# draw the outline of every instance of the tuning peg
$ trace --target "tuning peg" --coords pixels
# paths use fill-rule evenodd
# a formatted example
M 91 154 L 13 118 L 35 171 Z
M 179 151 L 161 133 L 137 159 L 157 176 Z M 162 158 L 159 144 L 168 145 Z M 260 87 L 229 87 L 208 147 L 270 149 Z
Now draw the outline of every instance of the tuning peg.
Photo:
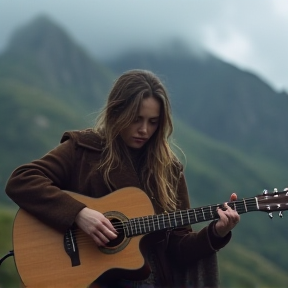
M 273 192 L 275 194 L 273 195 L 278 194 L 278 189 L 276 188 L 274 188 Z
M 268 212 L 268 214 L 271 220 L 273 217 L 273 215 L 271 211 L 269 214 Z
M 269 194 L 268 193 L 268 190 L 266 189 L 264 189 L 262 194 L 265 195 Z
M 279 213 L 279 217 L 282 218 L 283 218 L 283 214 L 281 210 Z

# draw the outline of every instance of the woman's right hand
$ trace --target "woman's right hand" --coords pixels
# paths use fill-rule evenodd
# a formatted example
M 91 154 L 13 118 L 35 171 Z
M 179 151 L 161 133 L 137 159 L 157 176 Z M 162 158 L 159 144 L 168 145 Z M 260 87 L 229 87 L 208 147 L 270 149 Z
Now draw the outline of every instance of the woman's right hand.
M 93 237 L 92 238 L 98 246 L 104 246 L 111 240 L 117 238 L 117 232 L 110 221 L 101 213 L 95 210 L 85 207 L 78 213 L 75 219 L 75 222 L 78 226 L 81 229 L 90 236 Z

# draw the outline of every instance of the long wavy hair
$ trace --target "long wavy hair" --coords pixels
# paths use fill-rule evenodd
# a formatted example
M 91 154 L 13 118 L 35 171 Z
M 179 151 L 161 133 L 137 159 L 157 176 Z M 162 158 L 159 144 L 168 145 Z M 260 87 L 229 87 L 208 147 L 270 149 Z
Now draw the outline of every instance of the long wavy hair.
M 167 92 L 164 86 L 156 75 L 149 71 L 145 70 L 130 70 L 121 75 L 115 82 L 108 96 L 107 102 L 98 117 L 94 129 L 95 132 L 102 136 L 105 144 L 102 160 L 99 168 L 103 175 L 106 184 L 111 190 L 113 185 L 109 177 L 110 172 L 123 164 L 123 157 L 127 157 L 132 162 L 129 152 L 120 135 L 121 130 L 127 128 L 134 120 L 138 115 L 142 99 L 153 97 L 160 103 L 160 114 L 158 128 L 145 146 L 144 160 L 141 163 L 141 169 L 140 176 L 142 184 L 147 194 L 155 198 L 158 203 L 164 210 L 168 211 L 175 210 L 177 203 L 177 197 L 176 192 L 179 175 L 179 163 L 170 146 L 171 142 L 170 137 L 173 131 L 171 107 Z

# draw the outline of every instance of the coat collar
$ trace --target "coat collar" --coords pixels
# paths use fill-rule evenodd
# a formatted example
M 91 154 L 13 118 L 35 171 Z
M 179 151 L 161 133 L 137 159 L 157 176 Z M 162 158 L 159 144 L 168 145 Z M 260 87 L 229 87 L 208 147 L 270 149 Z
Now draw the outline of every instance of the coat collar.
M 102 152 L 104 148 L 104 142 L 97 133 L 96 133 L 91 129 L 87 129 L 81 130 L 68 131 L 64 133 L 62 137 L 60 142 L 63 143 L 69 139 L 73 139 L 75 141 L 76 145 L 94 151 Z M 118 167 L 110 172 L 110 178 L 115 190 L 127 187 L 135 187 L 143 189 L 139 179 L 133 165 L 127 160 L 122 163 L 121 167 L 122 168 Z
M 88 129 L 82 130 L 66 131 L 63 135 L 60 142 L 62 143 L 68 140 L 69 139 L 73 139 L 78 146 L 81 146 L 91 150 L 102 151 L 103 151 L 104 146 L 104 142 L 103 141 L 98 134 L 97 134 L 90 128 Z

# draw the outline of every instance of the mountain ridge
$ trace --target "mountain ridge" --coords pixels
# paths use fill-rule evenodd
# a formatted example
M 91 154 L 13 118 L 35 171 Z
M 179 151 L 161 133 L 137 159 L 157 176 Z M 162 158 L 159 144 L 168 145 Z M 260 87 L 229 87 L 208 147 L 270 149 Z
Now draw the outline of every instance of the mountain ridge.
M 284 164 L 288 162 L 288 152 L 285 144 L 288 140 L 285 125 L 288 121 L 288 116 L 285 110 L 288 104 L 288 95 L 284 92 L 277 92 L 260 78 L 256 75 L 242 70 L 211 55 L 204 61 L 194 58 L 189 54 L 167 58 L 162 54 L 151 51 L 141 52 L 128 52 L 120 57 L 107 61 L 108 67 L 119 73 L 136 67 L 151 70 L 162 76 L 167 84 L 172 100 L 175 115 L 198 130 L 212 138 L 224 142 L 241 150 L 250 155 L 269 155 L 272 160 L 276 158 Z M 276 141 L 278 149 L 273 149 Z M 281 115 L 281 121 L 278 120 Z
M 87 123 L 87 118 L 91 112 L 101 108 L 105 95 L 119 71 L 110 67 L 98 60 L 94 60 L 88 56 L 82 48 L 78 50 L 73 46 L 68 49 L 80 51 L 78 61 L 82 60 L 91 67 L 86 70 L 90 72 L 96 70 L 94 76 L 85 82 L 85 76 L 87 72 L 83 72 L 82 79 L 79 83 L 76 76 L 74 83 L 61 81 L 54 87 L 50 77 L 44 77 L 58 70 L 46 65 L 40 65 L 37 54 L 30 53 L 12 52 L 8 50 L 0 56 L 0 69 L 0 119 L 5 125 L 2 129 L 3 140 L 0 146 L 0 153 L 5 156 L 0 167 L 1 187 L 4 191 L 5 182 L 12 168 L 39 157 L 48 150 L 58 145 L 62 132 L 67 129 L 80 129 L 93 123 Z M 173 136 L 176 141 L 185 152 L 187 160 L 185 167 L 185 172 L 190 192 L 192 207 L 227 200 L 232 189 L 237 189 L 239 197 L 257 195 L 259 188 L 274 188 L 273 180 L 280 183 L 285 176 L 282 171 L 285 165 L 281 164 L 272 171 L 277 175 L 272 175 L 269 165 L 277 166 L 278 161 L 272 157 L 264 157 L 245 154 L 245 150 L 205 133 L 180 116 L 187 116 L 187 110 L 173 114 L 175 129 Z M 223 277 L 227 286 L 241 287 L 241 283 L 245 281 L 247 287 L 253 287 L 257 284 L 263 284 L 261 273 L 255 269 L 255 273 L 250 273 L 245 267 L 249 261 L 249 250 L 261 255 L 276 268 L 280 267 L 286 271 L 288 264 L 284 254 L 278 248 L 286 245 L 287 233 L 283 222 L 273 219 L 273 225 L 262 215 L 256 213 L 247 217 L 241 217 L 241 222 L 233 232 L 234 236 L 231 245 L 232 251 L 237 248 L 237 266 L 230 257 L 231 249 L 220 251 L 224 258 L 222 266 L 225 273 Z M 180 93 L 179 87 L 184 91 L 186 81 L 184 75 L 191 72 L 191 67 L 183 66 L 183 72 L 174 68 L 180 63 L 172 58 L 170 63 L 166 57 L 165 66 L 160 67 L 154 71 L 161 76 L 168 88 L 172 98 L 173 111 L 177 102 L 182 102 L 182 95 L 191 95 L 191 91 Z M 81 90 L 76 87 L 82 80 L 87 87 L 87 91 L 98 91 L 97 97 L 93 98 L 93 105 L 89 101 L 90 97 L 82 97 Z M 199 89 L 208 82 L 212 89 L 216 71 L 209 73 L 202 68 L 202 75 L 206 81 L 199 85 Z M 232 265 L 242 271 L 246 271 L 248 275 L 243 274 L 242 282 L 238 284 L 239 276 L 228 268 Z M 42 47 L 52 63 L 61 65 L 62 61 L 55 61 L 54 53 L 46 53 L 47 49 Z M 272 238 L 277 245 L 270 245 L 269 241 L 265 241 L 259 245 L 260 240 L 268 238 L 272 235 L 278 235 Z M 77 65 L 67 66 L 71 75 L 76 75 Z M 275 277 L 269 271 L 265 272 L 272 282 Z M 103 78 L 100 88 L 93 86 Z M 200 109 L 204 117 L 208 113 L 207 109 Z M 285 274 L 282 279 L 279 283 L 286 283 Z M 243 244 L 241 249 L 233 244 Z M 32 25 L 36 25 L 38 21 L 31 21 Z M 71 40 L 70 45 L 78 45 Z M 48 21 L 45 25 L 50 25 L 52 21 Z M 207 77 L 214 74 L 212 80 Z M 197 69 L 201 70 L 200 61 Z M 178 58 L 186 59 L 184 55 Z M 217 87 L 211 91 L 221 89 Z M 192 72 L 197 76 L 197 71 Z M 226 87 L 223 83 L 222 90 Z M 220 67 L 218 73 L 222 73 Z M 180 80 L 176 81 L 176 75 Z M 253 256 L 256 264 L 257 259 Z
M 85 49 L 75 43 L 71 37 L 61 28 L 47 17 L 42 16 L 36 18 L 13 34 L 11 41 L 7 48 L 1 56 L 1 60 L 0 64 L 6 68 L 5 75 L 9 74 L 9 70 L 15 78 L 20 72 L 20 78 L 24 78 L 26 82 L 38 87 L 60 97 L 65 97 L 75 106 L 81 106 L 85 103 L 85 108 L 91 112 L 92 104 L 96 107 L 99 103 L 104 104 L 104 100 L 103 95 L 107 94 L 107 88 L 111 80 L 114 76 L 112 72 L 99 62 L 92 58 Z M 24 71 L 19 67 L 19 63 L 26 68 Z M 31 71 L 32 75 L 26 73 L 26 69 Z M 4 65 L 8 61 L 9 65 Z M 80 100 L 81 105 L 78 104 Z

